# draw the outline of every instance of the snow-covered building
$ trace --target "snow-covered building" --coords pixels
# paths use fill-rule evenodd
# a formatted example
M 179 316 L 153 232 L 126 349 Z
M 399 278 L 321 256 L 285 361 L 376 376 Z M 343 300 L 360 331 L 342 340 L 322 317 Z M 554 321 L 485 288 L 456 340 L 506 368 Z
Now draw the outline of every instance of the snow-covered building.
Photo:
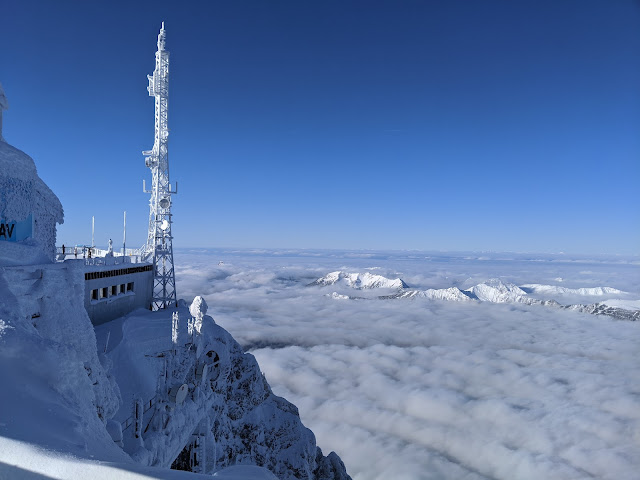
M 84 274 L 85 284 L 85 308 L 93 324 L 98 325 L 123 316 L 139 308 L 149 309 L 151 306 L 153 282 L 153 265 L 149 263 L 122 263 L 102 264 L 90 261 L 90 265 L 86 265 Z M 122 259 L 128 259 L 128 257 L 112 257 L 113 260 Z M 109 256 L 105 258 L 95 260 L 108 260 Z

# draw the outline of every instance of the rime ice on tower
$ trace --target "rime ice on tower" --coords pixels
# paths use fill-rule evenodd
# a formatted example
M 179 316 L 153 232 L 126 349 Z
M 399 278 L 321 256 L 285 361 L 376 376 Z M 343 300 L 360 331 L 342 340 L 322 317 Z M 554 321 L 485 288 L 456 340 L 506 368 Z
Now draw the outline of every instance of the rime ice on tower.
M 169 52 L 165 50 L 165 31 L 163 22 L 158 37 L 155 68 L 152 76 L 148 76 L 149 84 L 148 89 L 149 95 L 155 97 L 155 136 L 152 150 L 143 152 L 146 166 L 150 168 L 152 175 L 151 191 L 144 188 L 145 193 L 151 193 L 147 243 L 142 249 L 142 256 L 144 260 L 152 262 L 154 266 L 154 280 L 152 305 L 154 310 L 176 306 L 177 298 L 175 288 L 175 277 L 173 257 L 171 226 L 172 222 L 171 205 L 171 195 L 177 192 L 177 186 L 172 190 L 169 179 L 168 142 L 168 94 Z

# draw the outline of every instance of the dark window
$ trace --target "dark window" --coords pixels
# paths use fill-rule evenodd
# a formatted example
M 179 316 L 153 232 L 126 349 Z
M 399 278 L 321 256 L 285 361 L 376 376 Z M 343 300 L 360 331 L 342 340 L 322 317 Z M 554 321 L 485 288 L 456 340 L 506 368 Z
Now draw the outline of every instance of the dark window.
M 125 284 L 121 284 L 120 287 L 120 293 L 122 294 L 126 293 L 126 286 Z
M 117 285 L 113 285 L 111 288 L 111 295 L 114 296 L 118 294 L 118 287 Z
M 97 289 L 93 289 L 91 292 L 91 299 L 93 300 L 97 300 L 98 298 L 98 291 Z
M 133 292 L 134 290 L 134 282 L 131 282 L 127 283 L 127 292 Z
M 101 288 L 101 298 L 107 298 L 108 296 L 108 287 L 105 287 Z

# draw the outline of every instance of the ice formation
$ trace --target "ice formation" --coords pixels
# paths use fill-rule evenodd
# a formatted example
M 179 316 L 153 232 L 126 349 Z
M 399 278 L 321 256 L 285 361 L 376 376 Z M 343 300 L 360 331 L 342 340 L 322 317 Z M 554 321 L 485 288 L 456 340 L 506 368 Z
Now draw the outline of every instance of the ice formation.
M 26 222 L 31 214 L 33 223 L 33 238 L 16 243 L 12 242 L 0 241 L 0 265 L 23 264 L 29 263 L 34 264 L 54 260 L 55 256 L 56 223 L 62 224 L 64 220 L 63 208 L 58 198 L 44 182 L 39 178 L 33 159 L 25 153 L 1 140 L 0 142 L 0 219 L 4 222 Z

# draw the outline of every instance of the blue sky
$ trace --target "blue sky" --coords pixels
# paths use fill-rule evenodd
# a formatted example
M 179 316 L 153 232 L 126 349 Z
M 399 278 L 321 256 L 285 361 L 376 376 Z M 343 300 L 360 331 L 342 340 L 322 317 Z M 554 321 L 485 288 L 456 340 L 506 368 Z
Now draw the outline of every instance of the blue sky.
M 127 210 L 129 247 L 145 241 L 149 197 L 142 193 L 142 178 L 151 179 L 141 152 L 153 144 L 153 101 L 146 91 L 146 75 L 153 71 L 157 31 L 164 20 L 171 59 L 169 120 L 171 179 L 179 182 L 179 194 L 174 200 L 174 247 L 206 246 L 516 251 L 640 254 L 640 3 L 635 1 L 331 1 L 137 2 L 25 1 L 1 4 L 0 77 L 11 107 L 4 115 L 4 135 L 8 142 L 34 156 L 40 175 L 60 197 L 65 209 L 65 224 L 59 228 L 59 243 L 89 242 L 91 215 L 96 215 L 96 244 L 121 243 L 122 211 Z

